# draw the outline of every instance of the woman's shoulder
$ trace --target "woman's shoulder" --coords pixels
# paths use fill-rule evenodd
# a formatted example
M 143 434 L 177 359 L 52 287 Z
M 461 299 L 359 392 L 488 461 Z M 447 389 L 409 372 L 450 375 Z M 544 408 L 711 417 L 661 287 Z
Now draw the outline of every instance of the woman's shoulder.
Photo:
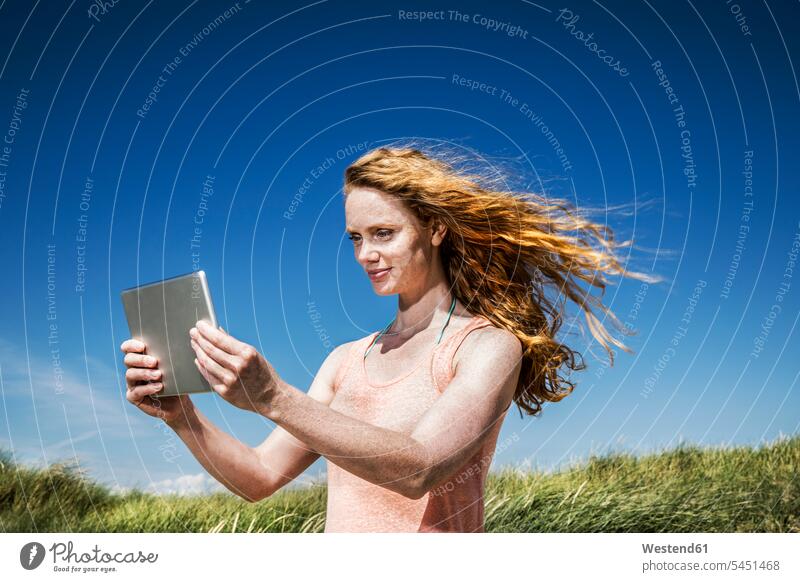
M 482 315 L 469 312 L 464 312 L 456 326 L 459 331 L 466 331 L 469 329 L 469 336 L 478 337 L 485 335 L 491 335 L 495 337 L 502 334 L 513 336 L 514 334 L 503 327 L 498 325 L 488 318 Z
M 505 369 L 507 365 L 514 365 L 522 356 L 522 344 L 512 332 L 496 324 L 487 318 L 481 316 L 477 316 L 466 326 L 470 329 L 462 330 L 461 340 L 456 342 L 455 351 L 452 358 L 451 370 L 456 374 L 463 359 L 473 362 L 479 361 L 499 370 Z
M 522 343 L 513 332 L 480 315 L 476 315 L 467 325 L 468 329 L 462 341 L 460 348 L 456 353 L 454 366 L 461 357 L 478 357 L 482 359 L 513 356 L 522 357 Z
M 456 316 L 455 313 L 448 323 L 448 327 L 462 332 L 468 328 L 477 327 L 481 327 L 486 324 L 495 325 L 484 316 L 465 310 L 462 313 Z
M 362 337 L 346 342 L 340 344 L 331 352 L 330 357 L 338 361 L 342 361 L 346 359 L 356 347 L 358 345 L 366 341 L 372 334 L 371 335 Z
M 343 343 L 339 345 L 330 352 L 324 364 L 327 368 L 326 373 L 332 377 L 332 383 L 335 392 L 338 388 L 351 365 L 351 363 L 355 358 L 355 351 L 358 345 L 362 343 L 366 338 L 360 338 L 355 340 Z
M 371 333 L 371 334 L 346 342 L 340 344 L 330 352 L 328 357 L 334 366 L 338 367 L 349 359 L 353 358 L 356 352 L 359 348 L 363 349 L 366 345 L 374 336 L 375 332 Z

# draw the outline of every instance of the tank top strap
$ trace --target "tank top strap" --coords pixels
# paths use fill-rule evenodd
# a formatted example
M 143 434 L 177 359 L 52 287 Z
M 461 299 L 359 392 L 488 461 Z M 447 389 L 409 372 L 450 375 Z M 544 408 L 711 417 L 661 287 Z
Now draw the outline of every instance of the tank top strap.
M 454 375 L 453 366 L 453 362 L 455 354 L 471 331 L 493 325 L 489 320 L 481 316 L 475 316 L 472 321 L 459 331 L 448 338 L 434 350 L 433 357 L 431 363 L 431 374 L 433 379 L 434 385 L 439 392 L 443 392 L 447 385 L 452 379 Z

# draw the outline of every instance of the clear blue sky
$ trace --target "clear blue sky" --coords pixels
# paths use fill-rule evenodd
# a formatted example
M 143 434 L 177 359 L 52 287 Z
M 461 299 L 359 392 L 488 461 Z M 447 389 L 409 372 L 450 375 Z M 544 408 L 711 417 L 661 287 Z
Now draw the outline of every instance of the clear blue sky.
M 573 394 L 534 419 L 511 411 L 500 435 L 495 467 L 510 464 L 552 467 L 607 450 L 651 451 L 683 441 L 707 445 L 756 444 L 798 431 L 800 272 L 792 260 L 800 230 L 797 154 L 800 93 L 795 69 L 800 21 L 796 4 L 654 2 L 649 4 L 573 2 L 570 15 L 553 2 L 459 3 L 459 15 L 442 3 L 278 3 L 122 2 L 103 11 L 89 3 L 31 3 L 12 0 L 0 5 L 0 134 L 0 200 L 0 247 L 4 276 L 0 318 L 0 443 L 25 461 L 78 458 L 92 476 L 110 485 L 192 489 L 210 486 L 201 467 L 172 433 L 125 402 L 121 342 L 129 335 L 118 292 L 127 286 L 204 268 L 224 328 L 257 347 L 289 382 L 305 390 L 331 348 L 381 328 L 393 315 L 397 299 L 377 297 L 354 259 L 344 232 L 341 186 L 344 167 L 367 149 L 408 137 L 478 153 L 514 169 L 515 186 L 570 198 L 577 204 L 603 208 L 637 201 L 641 207 L 629 216 L 609 216 L 610 225 L 651 252 L 637 252 L 630 266 L 662 274 L 667 282 L 644 289 L 634 280 L 609 289 L 607 300 L 620 318 L 640 330 L 611 369 L 595 343 Z M 206 393 L 193 399 L 220 427 L 253 446 L 263 440 L 274 425 Z M 423 22 L 404 13 L 422 9 L 437 11 Z M 325 469 L 319 461 L 307 476 Z

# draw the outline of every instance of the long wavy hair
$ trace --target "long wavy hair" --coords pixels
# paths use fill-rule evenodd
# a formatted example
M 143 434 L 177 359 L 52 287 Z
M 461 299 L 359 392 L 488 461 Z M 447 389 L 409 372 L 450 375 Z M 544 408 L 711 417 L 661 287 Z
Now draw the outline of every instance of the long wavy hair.
M 617 275 L 655 282 L 659 278 L 625 270 L 618 250 L 631 245 L 632 241 L 617 243 L 610 228 L 595 222 L 562 199 L 546 198 L 535 193 L 508 191 L 506 177 L 486 172 L 473 173 L 459 167 L 465 157 L 451 153 L 425 153 L 416 147 L 381 147 L 369 151 L 345 169 L 344 196 L 357 187 L 371 188 L 396 197 L 405 203 L 426 226 L 437 220 L 448 228 L 439 252 L 453 293 L 470 311 L 513 333 L 522 343 L 523 361 L 514 399 L 521 411 L 537 416 L 544 401 L 558 402 L 573 391 L 575 385 L 565 372 L 585 369 L 582 354 L 556 338 L 564 319 L 567 299 L 583 310 L 590 332 L 605 349 L 613 366 L 614 345 L 630 354 L 631 350 L 609 332 L 595 312 L 600 310 L 616 329 L 627 335 L 631 333 L 601 301 L 610 275 Z M 592 295 L 591 288 L 600 289 L 600 296 Z

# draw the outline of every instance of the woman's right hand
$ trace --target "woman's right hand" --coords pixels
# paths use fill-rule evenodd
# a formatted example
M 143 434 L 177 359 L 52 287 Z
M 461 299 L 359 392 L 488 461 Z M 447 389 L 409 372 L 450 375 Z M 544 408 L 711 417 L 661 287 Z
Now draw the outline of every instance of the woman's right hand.
M 128 369 L 126 370 L 127 400 L 133 404 L 148 415 L 159 418 L 170 424 L 185 417 L 193 405 L 187 394 L 157 398 L 150 396 L 163 389 L 163 373 L 158 367 L 158 360 L 153 356 L 146 355 L 146 345 L 142 341 L 134 339 L 128 339 L 121 344 L 121 351 L 125 353 L 124 362 Z

